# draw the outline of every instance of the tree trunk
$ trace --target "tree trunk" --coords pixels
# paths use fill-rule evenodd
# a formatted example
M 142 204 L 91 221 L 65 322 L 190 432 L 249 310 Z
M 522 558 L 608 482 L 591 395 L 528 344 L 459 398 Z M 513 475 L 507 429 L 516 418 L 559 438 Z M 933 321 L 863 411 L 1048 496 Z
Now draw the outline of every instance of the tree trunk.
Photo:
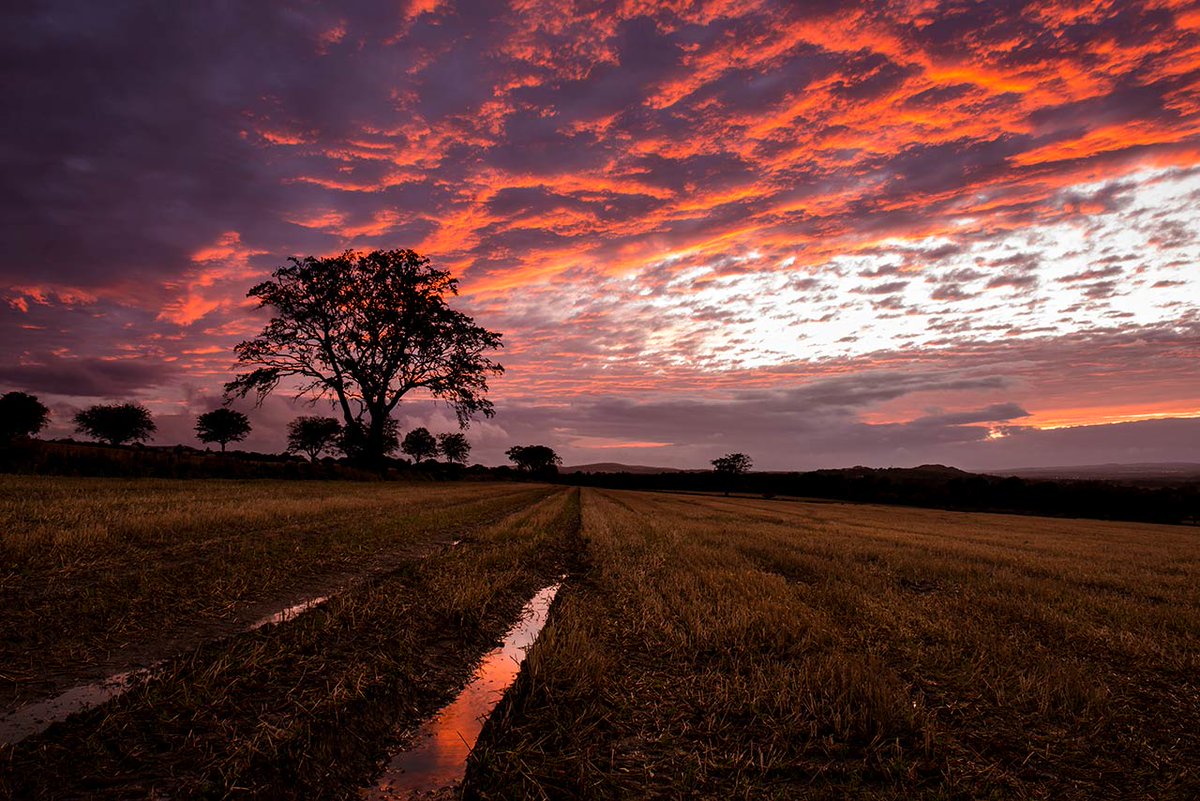
M 384 452 L 384 430 L 388 414 L 384 409 L 369 408 L 370 422 L 367 433 L 364 460 L 369 468 L 380 471 L 381 476 L 386 476 L 387 471 Z

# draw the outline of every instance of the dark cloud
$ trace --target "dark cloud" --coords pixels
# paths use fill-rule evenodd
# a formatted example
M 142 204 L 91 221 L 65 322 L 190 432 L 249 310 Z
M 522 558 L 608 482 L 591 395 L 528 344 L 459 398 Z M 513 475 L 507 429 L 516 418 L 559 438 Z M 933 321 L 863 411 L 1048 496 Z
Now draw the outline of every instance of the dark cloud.
M 1038 276 L 1031 274 L 1005 273 L 991 278 L 986 285 L 988 289 L 1006 287 L 1010 287 L 1016 289 L 1028 289 L 1036 286 L 1039 282 Z
M 913 425 L 927 425 L 931 426 L 962 425 L 1007 421 L 1030 416 L 1028 412 L 1015 403 L 1003 403 L 991 405 L 983 409 L 972 411 L 943 414 L 929 415 L 913 421 Z
M 1122 268 L 1114 265 L 1106 267 L 1091 269 L 1065 276 L 1058 280 L 1068 283 L 1116 277 L 1124 272 Z
M 547 441 L 566 455 L 568 462 L 594 461 L 598 451 L 588 446 L 590 442 L 611 443 L 605 451 L 626 461 L 695 468 L 727 450 L 750 452 L 761 469 L 809 469 L 855 465 L 910 466 L 926 463 L 945 463 L 972 469 L 1097 463 L 1106 461 L 1149 462 L 1181 461 L 1195 458 L 1184 441 L 1200 434 L 1200 420 L 1167 420 L 1043 430 L 1004 423 L 1029 415 L 1016 404 L 1007 403 L 972 412 L 924 416 L 904 423 L 868 424 L 850 416 L 830 415 L 801 406 L 776 405 L 764 411 L 760 398 L 721 403 L 696 402 L 641 405 L 610 401 L 576 403 L 564 408 L 529 407 L 504 409 L 501 424 L 511 440 Z M 483 440 L 479 455 L 499 459 Z M 665 443 L 654 447 L 639 447 L 637 443 Z M 611 444 L 629 443 L 628 447 L 611 449 Z
M 908 285 L 909 281 L 893 281 L 876 284 L 858 288 L 856 291 L 863 294 L 876 295 L 887 295 L 903 291 Z
M 178 377 L 176 368 L 164 362 L 143 357 L 108 361 L 94 358 L 72 359 L 58 359 L 51 357 L 43 362 L 0 367 L 0 382 L 32 391 L 72 397 L 123 398 L 172 381 Z

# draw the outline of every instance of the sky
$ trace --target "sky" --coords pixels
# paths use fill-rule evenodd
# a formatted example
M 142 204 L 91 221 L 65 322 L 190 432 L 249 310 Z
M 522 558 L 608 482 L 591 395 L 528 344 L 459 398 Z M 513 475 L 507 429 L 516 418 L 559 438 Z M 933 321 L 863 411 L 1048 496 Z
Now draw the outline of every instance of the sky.
M 156 444 L 195 443 L 193 417 L 220 404 L 222 384 L 236 373 L 231 349 L 266 322 L 245 291 L 292 255 L 331 255 L 347 249 L 414 248 L 462 280 L 455 305 L 504 336 L 504 375 L 491 382 L 497 415 L 470 426 L 474 460 L 496 465 L 511 444 L 549 443 L 571 464 L 605 461 L 695 468 L 728 451 L 748 452 L 759 469 L 946 464 L 972 469 L 1115 462 L 1200 461 L 1200 4 L 1180 0 L 992 2 L 465 2 L 14 2 L 0 10 L 2 97 L 0 226 L 0 389 L 34 392 L 53 409 L 47 436 L 70 436 L 73 411 L 96 402 L 140 400 L 157 416 Z M 244 447 L 277 452 L 292 416 L 328 412 L 281 396 L 245 409 L 256 427 Z M 413 395 L 396 412 L 402 428 L 455 429 L 450 410 Z

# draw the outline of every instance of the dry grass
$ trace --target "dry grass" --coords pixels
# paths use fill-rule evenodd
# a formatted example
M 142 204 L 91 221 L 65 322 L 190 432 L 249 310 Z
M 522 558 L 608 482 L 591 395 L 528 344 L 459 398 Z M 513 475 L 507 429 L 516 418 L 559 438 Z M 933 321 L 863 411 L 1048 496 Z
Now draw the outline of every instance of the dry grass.
M 584 491 L 582 518 L 590 567 L 564 590 L 514 692 L 489 724 L 469 774 L 470 794 L 487 798 L 901 798 L 1194 799 L 1200 793 L 1200 534 L 1185 528 L 877 507 Z
M 440 541 L 544 497 L 550 489 L 509 484 L 397 484 L 328 482 L 130 480 L 0 476 L 0 694 L 0 703 L 45 693 L 89 675 L 164 656 L 260 614 L 263 604 L 281 604 L 305 589 L 316 590 L 366 570 L 415 556 Z
M 474 661 L 506 628 L 527 597 L 561 571 L 577 547 L 578 491 L 541 489 L 542 499 L 525 502 L 500 520 L 478 527 L 461 547 L 448 548 L 337 597 L 291 621 L 209 645 L 170 663 L 159 675 L 107 705 L 75 717 L 10 749 L 0 749 L 0 795 L 27 798 L 227 797 L 306 798 L 353 796 L 386 754 L 387 745 L 434 710 L 466 678 Z
M 569 564 L 573 570 L 517 683 L 487 726 L 471 766 L 465 793 L 484 798 L 1193 799 L 1200 796 L 1200 536 L 1190 528 L 860 506 L 505 485 L 420 485 L 4 479 L 0 483 L 0 523 L 14 533 L 2 543 L 1 614 L 9 653 L 87 656 L 118 641 L 154 641 L 156 627 L 233 614 L 266 586 L 280 592 L 302 575 L 365 567 L 385 556 L 426 550 L 287 623 L 196 647 L 126 695 L 0 753 L 0 797 L 353 797 L 400 735 L 445 702 L 532 592 Z M 431 549 L 453 532 L 469 531 L 463 547 Z M 55 621 L 45 635 L 35 632 L 39 619 Z

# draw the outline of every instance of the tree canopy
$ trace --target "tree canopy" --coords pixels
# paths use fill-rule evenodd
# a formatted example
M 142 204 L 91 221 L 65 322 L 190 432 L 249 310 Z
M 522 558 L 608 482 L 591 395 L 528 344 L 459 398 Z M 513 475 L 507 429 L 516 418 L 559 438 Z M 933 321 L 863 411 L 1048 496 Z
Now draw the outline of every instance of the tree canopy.
M 552 448 L 542 445 L 529 445 L 527 446 L 513 446 L 506 451 L 507 457 L 522 471 L 532 473 L 544 473 L 557 472 L 557 467 L 562 464 L 562 459 Z
M 424 427 L 418 427 L 407 433 L 400 445 L 400 450 L 414 459 L 418 463 L 424 460 L 436 457 L 438 450 L 438 443 L 434 436 Z
M 749 471 L 752 465 L 751 457 L 743 453 L 728 453 L 711 461 L 714 471 L 718 476 L 722 476 L 725 489 L 725 495 L 729 495 L 730 488 L 736 483 L 736 479 Z
M 77 432 L 115 445 L 149 439 L 157 429 L 148 409 L 138 403 L 95 405 L 77 413 L 74 417 Z
M 364 424 L 363 452 L 370 458 L 383 458 L 386 420 L 403 397 L 411 391 L 422 390 L 452 406 L 463 428 L 475 414 L 493 415 L 493 404 L 487 398 L 488 378 L 504 371 L 488 354 L 502 346 L 500 334 L 476 325 L 472 318 L 448 306 L 447 296 L 457 295 L 457 281 L 449 272 L 431 266 L 429 259 L 411 250 L 378 250 L 367 253 L 351 251 L 330 258 L 291 258 L 288 264 L 275 270 L 270 280 L 252 287 L 248 294 L 274 315 L 257 337 L 239 344 L 235 350 L 239 363 L 250 368 L 225 386 L 233 397 L 255 393 L 260 401 L 285 381 L 295 380 L 298 394 L 331 400 L 340 411 L 346 425 Z
M 197 438 L 204 443 L 219 443 L 223 453 L 228 442 L 240 442 L 251 432 L 251 425 L 247 416 L 240 412 L 223 407 L 198 415 L 195 428 Z
M 465 435 L 460 432 L 444 433 L 438 435 L 438 445 L 443 455 L 448 462 L 460 464 L 465 464 L 471 451 L 471 446 Z
M 0 441 L 4 442 L 20 437 L 27 437 L 35 435 L 47 425 L 49 418 L 49 409 L 34 396 L 23 392 L 13 391 L 0 396 Z
M 313 463 L 319 458 L 321 453 L 335 448 L 344 428 L 336 418 L 320 416 L 302 416 L 294 419 L 287 425 L 287 452 L 292 453 L 305 453 Z
M 711 463 L 716 473 L 731 476 L 746 474 L 752 466 L 752 459 L 744 453 L 730 453 L 712 460 Z

